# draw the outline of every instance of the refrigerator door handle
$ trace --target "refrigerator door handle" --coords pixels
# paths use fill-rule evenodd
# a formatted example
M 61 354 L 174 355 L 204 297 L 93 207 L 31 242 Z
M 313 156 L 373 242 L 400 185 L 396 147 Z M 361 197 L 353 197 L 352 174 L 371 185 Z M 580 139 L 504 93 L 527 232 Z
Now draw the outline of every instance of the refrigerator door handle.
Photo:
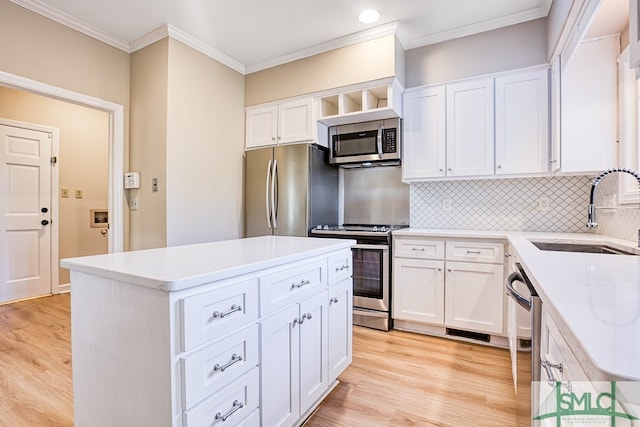
M 277 192 L 278 191 L 277 182 L 278 178 L 277 173 L 277 169 L 278 161 L 274 160 L 271 177 L 271 196 L 272 218 L 272 224 L 274 229 L 278 228 L 277 227 L 278 201 Z
M 269 195 L 270 185 L 269 187 L 272 165 L 272 160 L 270 159 L 266 170 L 265 191 L 265 209 L 268 228 L 271 229 L 271 218 L 270 203 L 270 199 Z

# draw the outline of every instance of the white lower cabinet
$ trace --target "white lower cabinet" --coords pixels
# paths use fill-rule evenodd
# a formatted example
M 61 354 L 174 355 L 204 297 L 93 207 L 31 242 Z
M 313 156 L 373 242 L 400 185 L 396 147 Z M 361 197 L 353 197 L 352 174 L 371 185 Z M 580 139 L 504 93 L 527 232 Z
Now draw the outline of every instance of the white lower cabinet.
M 353 289 L 352 279 L 341 281 L 338 285 L 329 288 L 328 323 L 328 378 L 329 384 L 336 380 L 339 374 L 343 372 L 352 362 L 352 335 Z
M 443 325 L 444 321 L 444 298 L 445 294 L 444 267 L 444 261 L 396 258 L 394 262 L 393 318 Z
M 327 311 L 328 299 L 326 290 L 299 303 L 291 305 L 261 321 L 261 342 L 262 426 L 292 426 L 324 393 L 328 387 L 328 372 L 326 367 L 327 353 Z
M 445 296 L 445 324 L 450 327 L 468 330 L 479 331 L 492 334 L 503 334 L 503 265 L 454 262 L 447 262 L 445 281 L 446 285 Z
M 393 293 L 393 306 L 392 315 L 395 320 L 440 326 L 488 334 L 502 335 L 504 322 L 504 294 L 503 290 L 504 266 L 504 243 L 477 239 L 466 241 L 434 239 L 422 237 L 394 236 Z M 425 250 L 425 248 L 439 248 L 435 250 Z

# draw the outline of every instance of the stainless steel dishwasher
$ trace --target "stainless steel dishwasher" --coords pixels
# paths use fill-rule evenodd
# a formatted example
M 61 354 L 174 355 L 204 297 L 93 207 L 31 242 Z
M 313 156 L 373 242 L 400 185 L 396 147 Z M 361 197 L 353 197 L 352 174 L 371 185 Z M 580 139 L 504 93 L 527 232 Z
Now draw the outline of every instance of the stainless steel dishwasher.
M 510 337 L 509 341 L 515 379 L 516 389 L 516 418 L 518 427 L 530 427 L 532 423 L 532 408 L 537 404 L 532 397 L 533 382 L 540 382 L 540 348 L 542 303 L 535 289 L 526 274 L 521 264 L 516 262 L 516 270 L 508 276 L 505 286 L 507 295 L 528 312 L 531 326 L 531 342 L 522 344 L 516 337 Z M 518 325 L 518 316 L 514 316 L 510 321 L 516 322 L 510 330 L 511 334 L 520 329 Z

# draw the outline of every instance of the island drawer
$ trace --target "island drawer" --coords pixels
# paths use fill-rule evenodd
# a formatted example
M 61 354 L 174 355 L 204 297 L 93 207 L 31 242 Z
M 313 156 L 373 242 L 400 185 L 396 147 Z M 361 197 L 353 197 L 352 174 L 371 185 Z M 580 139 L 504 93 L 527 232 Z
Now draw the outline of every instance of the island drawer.
M 181 323 L 182 351 L 188 351 L 207 342 L 227 334 L 235 329 L 256 321 L 258 317 L 258 279 L 251 279 L 200 294 L 191 296 L 180 300 L 182 319 Z
M 220 424 L 226 427 L 231 426 L 247 425 L 244 421 L 249 417 L 255 417 L 255 412 L 258 411 L 259 403 L 259 369 L 256 367 L 249 372 L 238 379 L 231 384 L 193 408 L 184 412 L 183 421 L 187 427 L 207 427 Z
M 299 263 L 293 266 L 265 276 L 260 279 L 260 312 L 263 317 L 280 309 L 307 297 L 314 295 L 327 287 L 327 258 L 321 258 L 308 262 Z
M 478 242 L 468 241 L 446 241 L 446 259 L 456 261 L 495 263 L 503 263 L 504 259 L 504 246 L 502 243 L 477 241 Z
M 329 268 L 328 273 L 329 287 L 340 283 L 344 280 L 352 276 L 352 264 L 353 256 L 351 250 L 347 250 L 336 255 L 329 257 L 328 268 Z
M 440 260 L 444 259 L 444 241 L 438 240 L 399 239 L 394 240 L 394 257 L 425 259 L 435 259 Z
M 218 340 L 201 350 L 182 358 L 181 363 L 183 377 L 182 386 L 183 408 L 188 409 L 209 395 L 213 394 L 251 369 L 258 365 L 258 325 L 254 324 L 241 330 L 226 338 Z

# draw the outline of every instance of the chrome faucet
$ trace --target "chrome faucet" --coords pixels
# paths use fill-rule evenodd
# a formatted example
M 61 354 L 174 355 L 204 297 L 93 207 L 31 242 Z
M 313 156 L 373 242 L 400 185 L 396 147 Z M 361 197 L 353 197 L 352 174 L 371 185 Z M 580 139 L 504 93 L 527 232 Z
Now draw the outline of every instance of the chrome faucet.
M 590 195 L 590 199 L 588 209 L 588 221 L 586 225 L 589 228 L 594 228 L 598 226 L 596 219 L 595 192 L 596 188 L 601 180 L 606 176 L 612 173 L 617 172 L 621 172 L 630 174 L 636 178 L 640 185 L 640 175 L 636 172 L 630 169 L 626 168 L 613 168 L 607 170 L 603 172 L 595 178 L 592 184 Z

